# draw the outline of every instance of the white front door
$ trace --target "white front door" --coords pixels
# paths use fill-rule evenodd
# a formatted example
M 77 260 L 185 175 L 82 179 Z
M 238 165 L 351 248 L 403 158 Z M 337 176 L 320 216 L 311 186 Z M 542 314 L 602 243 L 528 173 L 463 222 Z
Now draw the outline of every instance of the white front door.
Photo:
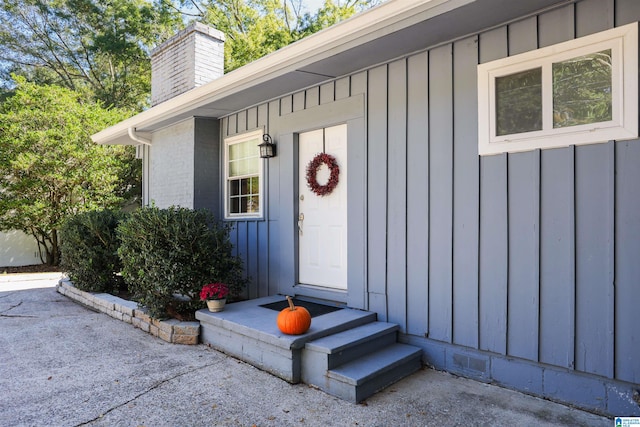
M 299 193 L 298 201 L 299 273 L 299 283 L 341 290 L 347 290 L 347 124 L 299 134 Z M 334 157 L 337 161 L 339 168 L 338 184 L 329 195 L 319 196 L 308 187 L 306 175 L 307 166 L 318 153 L 325 153 Z M 316 177 L 318 185 L 324 185 L 329 181 L 330 169 L 324 164 L 319 167 Z

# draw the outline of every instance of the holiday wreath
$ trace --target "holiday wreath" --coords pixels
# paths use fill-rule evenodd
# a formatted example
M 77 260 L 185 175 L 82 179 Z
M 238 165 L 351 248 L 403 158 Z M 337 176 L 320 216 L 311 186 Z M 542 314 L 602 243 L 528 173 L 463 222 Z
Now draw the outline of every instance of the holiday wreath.
M 316 194 L 319 196 L 324 196 L 330 194 L 336 187 L 339 181 L 339 166 L 334 156 L 324 153 L 319 153 L 308 163 L 306 170 L 306 178 L 308 187 Z M 317 180 L 317 173 L 318 169 L 322 164 L 326 164 L 330 171 L 330 175 L 329 179 L 325 185 L 320 185 Z

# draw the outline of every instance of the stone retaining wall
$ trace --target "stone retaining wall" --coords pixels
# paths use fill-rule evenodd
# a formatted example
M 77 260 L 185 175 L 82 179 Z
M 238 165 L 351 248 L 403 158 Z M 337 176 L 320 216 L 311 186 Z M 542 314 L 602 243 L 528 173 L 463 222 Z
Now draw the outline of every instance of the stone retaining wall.
M 79 290 L 67 279 L 61 279 L 56 287 L 58 292 L 79 303 L 93 309 L 130 324 L 163 340 L 170 343 L 180 344 L 195 345 L 199 343 L 200 323 L 196 321 L 192 322 L 179 321 L 175 319 L 161 320 L 150 317 L 145 310 L 138 307 L 137 303 L 104 293 L 92 293 Z

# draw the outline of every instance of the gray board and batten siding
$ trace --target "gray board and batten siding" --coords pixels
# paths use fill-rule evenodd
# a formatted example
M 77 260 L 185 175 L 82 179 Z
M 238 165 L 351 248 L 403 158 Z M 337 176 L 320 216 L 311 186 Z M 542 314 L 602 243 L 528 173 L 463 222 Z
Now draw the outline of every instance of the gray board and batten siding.
M 637 324 L 640 302 L 640 144 L 637 140 L 479 157 L 477 146 L 477 65 L 640 20 L 640 0 L 585 0 L 567 4 L 434 47 L 425 46 L 425 51 L 262 104 L 223 118 L 221 128 L 223 138 L 262 127 L 278 141 L 279 156 L 265 162 L 264 219 L 234 221 L 232 239 L 252 279 L 247 297 L 256 298 L 290 290 L 295 282 L 295 183 L 299 166 L 294 161 L 296 133 L 335 124 L 336 115 L 348 114 L 357 130 L 349 132 L 349 178 L 349 305 L 377 312 L 379 320 L 399 323 L 404 341 L 423 347 L 426 363 L 441 369 L 607 413 L 621 415 L 640 415 L 631 391 L 640 385 L 640 331 Z M 360 104 L 363 99 L 362 111 L 345 111 Z

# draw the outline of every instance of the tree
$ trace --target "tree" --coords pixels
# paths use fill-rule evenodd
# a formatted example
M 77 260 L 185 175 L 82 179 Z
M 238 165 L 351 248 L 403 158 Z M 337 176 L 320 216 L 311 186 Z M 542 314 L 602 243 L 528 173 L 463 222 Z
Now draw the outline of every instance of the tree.
M 55 84 L 83 93 L 88 97 L 101 101 L 106 107 L 121 107 L 139 110 L 148 105 L 150 86 L 150 68 L 149 51 L 175 33 L 182 25 L 181 14 L 160 1 L 156 4 L 145 0 L 111 0 L 107 2 L 92 0 L 0 0 L 0 45 L 4 46 L 0 53 L 0 62 L 3 66 L 5 82 L 10 72 L 25 76 L 31 81 L 46 84 Z
M 104 108 L 98 103 L 86 101 L 79 93 L 53 85 L 42 86 L 27 82 L 25 78 L 14 75 L 17 85 L 15 93 L 0 106 L 0 230 L 22 230 L 37 240 L 43 262 L 53 265 L 59 264 L 58 231 L 66 217 L 81 212 L 119 206 L 135 189 L 130 180 L 132 175 L 136 177 L 135 182 L 139 182 L 140 167 L 132 147 L 95 145 L 90 138 L 92 134 L 129 116 L 131 111 Z
M 0 0 L 0 79 L 7 83 L 11 73 L 25 76 L 30 81 L 45 84 L 56 84 L 84 94 L 88 98 L 99 100 L 107 107 L 129 108 L 138 111 L 148 107 L 150 88 L 150 51 L 184 27 L 186 19 L 196 19 L 226 33 L 225 58 L 225 70 L 230 71 L 381 2 L 383 0 L 325 0 L 323 7 L 313 14 L 302 11 L 302 0 L 113 0 L 107 2 L 96 0 Z
M 186 1 L 182 0 L 181 6 L 191 5 L 195 18 L 220 30 L 226 35 L 225 48 L 225 72 L 231 71 L 241 66 L 256 60 L 278 49 L 380 3 L 382 0 L 325 0 L 324 5 L 314 14 L 302 11 L 302 0 L 204 0 L 200 2 L 194 0 Z
M 308 13 L 304 14 L 301 18 L 300 32 L 302 37 L 312 34 L 346 19 L 358 13 L 380 4 L 384 0 L 325 0 L 323 6 L 313 15 Z

